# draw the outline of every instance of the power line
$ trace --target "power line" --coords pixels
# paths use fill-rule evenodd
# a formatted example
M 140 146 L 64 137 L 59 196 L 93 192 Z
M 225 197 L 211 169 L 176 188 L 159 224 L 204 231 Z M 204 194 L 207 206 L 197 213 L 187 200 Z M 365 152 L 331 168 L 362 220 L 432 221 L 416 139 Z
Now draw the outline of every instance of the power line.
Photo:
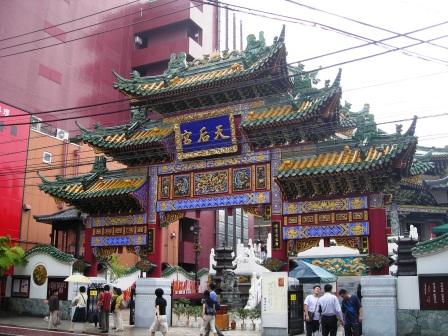
M 352 50 L 377 43 L 387 40 L 392 38 L 386 38 L 380 40 L 367 43 L 356 46 L 346 48 L 305 59 L 295 62 L 290 63 L 290 64 L 300 63 L 328 56 L 347 51 Z M 123 100 L 118 100 L 107 102 L 92 104 L 82 106 L 53 110 L 44 111 L 35 113 L 32 115 L 40 115 L 49 113 L 53 113 L 78 109 L 88 108 L 117 103 L 128 101 L 128 99 L 121 99 Z M 444 35 L 439 37 L 424 41 L 414 44 L 399 48 L 391 49 L 387 51 L 389 52 L 401 50 L 421 44 L 436 40 L 441 39 L 448 35 Z M 407 33 L 402 34 L 403 36 L 430 29 L 448 23 L 447 21 L 417 29 Z M 314 70 L 303 72 L 307 73 L 315 71 L 320 69 L 314 69 Z M 375 54 L 374 56 L 379 55 L 385 54 L 387 52 Z M 8 117 L 16 117 L 20 115 L 12 116 L 5 116 Z M 338 63 L 341 64 L 348 64 L 346 63 Z
M 155 6 L 148 8 L 144 9 L 124 15 L 109 19 L 71 30 L 66 31 L 56 34 L 48 36 L 31 41 L 21 43 L 0 48 L 0 51 L 9 49 L 25 45 L 34 43 L 53 38 L 75 32 L 85 29 L 100 25 L 113 21 L 137 14 L 142 13 L 140 12 L 146 11 L 160 7 L 165 6 L 172 3 L 177 0 L 172 0 L 172 1 Z M 136 3 L 141 0 L 137 0 Z M 165 14 L 170 16 L 171 14 Z M 84 37 L 89 37 L 88 35 Z M 67 41 L 69 42 L 73 40 Z
M 425 43 L 425 41 L 421 42 L 417 42 L 413 44 L 402 47 L 399 47 L 374 54 L 369 55 L 333 64 L 317 68 L 308 71 L 304 71 L 303 74 L 311 73 L 317 71 L 322 70 L 355 62 L 368 59 L 379 56 L 389 53 L 404 49 Z M 129 110 L 127 109 L 110 112 L 91 114 L 91 115 L 80 117 L 70 117 L 51 120 L 46 122 L 51 122 L 67 120 L 83 118 L 95 116 L 99 116 L 109 114 L 123 112 Z M 272 81 L 277 80 L 283 78 L 287 78 L 296 76 L 296 74 L 289 75 L 281 75 L 276 78 L 272 77 L 265 81 Z M 40 122 L 37 121 L 36 122 L 24 123 L 5 124 L 4 126 L 12 126 L 36 124 Z M 444 38 L 448 36 L 448 34 L 440 36 L 426 41 L 432 41 Z M 303 61 L 298 61 L 289 63 L 286 65 L 291 65 L 303 62 Z M 255 85 L 252 83 L 245 83 L 247 84 L 242 86 L 248 86 Z M 280 67 L 278 65 L 274 67 Z
M 100 11 L 92 13 L 88 15 L 73 19 L 66 21 L 44 28 L 35 30 L 30 32 L 24 33 L 19 34 L 0 39 L 0 42 L 32 34 L 45 31 L 46 29 L 55 28 L 59 26 L 77 21 L 90 17 L 110 11 L 119 8 L 133 4 L 140 1 L 141 0 L 136 0 L 126 3 Z
M 285 1 L 305 8 L 316 11 L 320 12 L 336 17 L 349 21 L 362 25 L 379 30 L 393 34 L 397 37 L 401 37 L 402 36 L 417 41 L 422 42 L 422 40 L 411 36 L 404 35 L 389 29 L 368 23 L 358 20 L 329 11 L 320 9 L 309 5 L 303 4 L 293 0 L 283 0 Z M 448 50 L 448 47 L 430 42 L 428 44 L 444 49 Z

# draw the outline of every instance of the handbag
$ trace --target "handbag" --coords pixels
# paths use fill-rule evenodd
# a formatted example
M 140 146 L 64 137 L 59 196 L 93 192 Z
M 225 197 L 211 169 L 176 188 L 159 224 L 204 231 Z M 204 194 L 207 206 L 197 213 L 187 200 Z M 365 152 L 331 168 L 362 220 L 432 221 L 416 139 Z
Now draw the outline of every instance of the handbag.
M 76 307 L 72 320 L 72 322 L 82 323 L 86 322 L 87 315 L 87 311 L 86 307 Z M 86 303 L 86 302 L 83 295 L 80 296 L 84 299 L 84 303 Z

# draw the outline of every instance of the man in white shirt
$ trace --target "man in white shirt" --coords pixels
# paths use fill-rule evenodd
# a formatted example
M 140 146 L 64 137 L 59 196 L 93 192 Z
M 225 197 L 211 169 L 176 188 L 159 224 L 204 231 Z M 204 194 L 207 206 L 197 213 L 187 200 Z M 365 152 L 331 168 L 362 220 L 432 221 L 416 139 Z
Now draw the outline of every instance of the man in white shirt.
M 319 300 L 319 297 L 321 289 L 320 285 L 315 285 L 311 294 L 307 296 L 304 302 L 304 319 L 306 323 L 306 336 L 312 336 L 312 333 L 319 330 L 319 321 L 318 317 L 316 313 L 317 304 Z
M 331 293 L 332 289 L 332 285 L 327 283 L 324 287 L 325 294 L 319 299 L 317 306 L 317 315 L 321 317 L 322 332 L 322 336 L 336 336 L 338 327 L 337 323 L 339 319 L 341 325 L 344 325 L 344 321 L 340 304 L 336 296 Z

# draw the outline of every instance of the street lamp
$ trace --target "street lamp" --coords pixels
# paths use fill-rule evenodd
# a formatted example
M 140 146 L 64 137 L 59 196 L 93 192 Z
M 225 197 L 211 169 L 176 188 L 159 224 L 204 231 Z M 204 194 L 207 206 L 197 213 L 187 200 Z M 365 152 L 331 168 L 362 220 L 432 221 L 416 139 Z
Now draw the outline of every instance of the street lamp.
M 198 281 L 197 277 L 198 271 L 198 260 L 201 249 L 199 241 L 199 233 L 200 229 L 198 221 L 195 221 L 193 225 L 190 226 L 190 230 L 193 234 L 194 239 L 193 243 L 193 247 L 195 258 L 195 286 L 196 294 L 198 291 Z

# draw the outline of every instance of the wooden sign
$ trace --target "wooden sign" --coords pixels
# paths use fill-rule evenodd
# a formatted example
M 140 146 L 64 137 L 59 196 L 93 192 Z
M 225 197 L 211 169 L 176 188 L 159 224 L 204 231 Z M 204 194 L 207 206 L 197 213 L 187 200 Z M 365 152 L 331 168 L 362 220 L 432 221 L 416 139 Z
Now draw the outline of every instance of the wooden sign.
M 154 244 L 155 234 L 155 230 L 154 228 L 150 228 L 149 230 L 148 228 L 148 232 L 147 249 L 148 253 L 154 253 Z
M 447 302 L 448 298 L 448 275 L 424 275 L 419 277 L 420 306 L 420 309 L 433 310 L 448 310 L 448 306 Z
M 48 277 L 47 297 L 48 299 L 51 295 L 53 291 L 58 290 L 60 300 L 67 300 L 68 298 L 68 282 L 64 281 L 65 277 Z
M 272 248 L 275 249 L 280 249 L 281 247 L 281 226 L 280 222 L 272 222 Z

